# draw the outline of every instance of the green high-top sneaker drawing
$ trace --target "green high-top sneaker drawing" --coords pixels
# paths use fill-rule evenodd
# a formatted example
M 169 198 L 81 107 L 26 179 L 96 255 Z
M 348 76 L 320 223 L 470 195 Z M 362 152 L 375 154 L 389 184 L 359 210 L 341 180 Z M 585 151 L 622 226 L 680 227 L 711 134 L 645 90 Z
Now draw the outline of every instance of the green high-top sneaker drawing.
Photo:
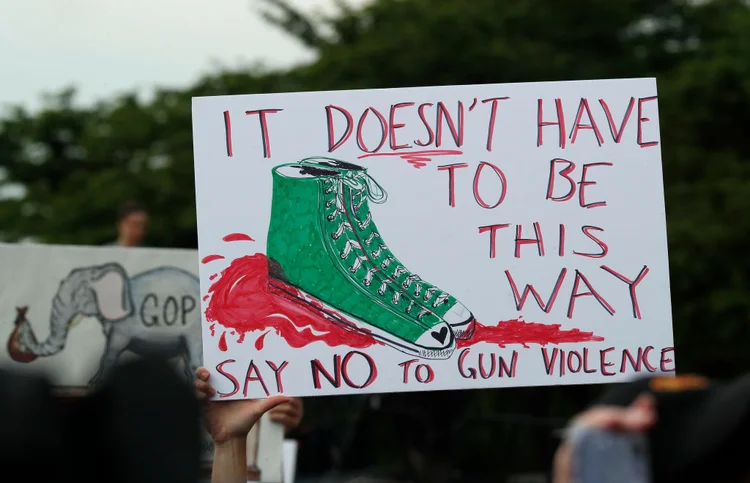
M 383 270 L 372 264 L 368 252 L 355 235 L 356 220 L 343 194 L 348 178 L 337 171 L 293 163 L 275 167 L 272 171 L 273 197 L 267 244 L 270 289 L 315 311 L 346 329 L 365 333 L 405 353 L 427 359 L 445 359 L 451 356 L 456 346 L 455 336 L 447 323 L 433 311 L 409 298 L 401 286 Z
M 393 280 L 417 302 L 435 313 L 448 323 L 457 339 L 469 339 L 473 335 L 476 323 L 473 314 L 453 296 L 437 287 L 423 280 L 411 271 L 388 249 L 378 231 L 369 208 L 369 201 L 382 204 L 387 198 L 387 193 L 367 173 L 366 169 L 360 166 L 330 158 L 317 157 L 303 159 L 299 164 L 312 167 L 337 171 L 348 181 L 344 185 L 346 203 L 351 207 L 351 215 L 354 232 L 360 244 L 365 248 L 372 263 L 387 272 Z

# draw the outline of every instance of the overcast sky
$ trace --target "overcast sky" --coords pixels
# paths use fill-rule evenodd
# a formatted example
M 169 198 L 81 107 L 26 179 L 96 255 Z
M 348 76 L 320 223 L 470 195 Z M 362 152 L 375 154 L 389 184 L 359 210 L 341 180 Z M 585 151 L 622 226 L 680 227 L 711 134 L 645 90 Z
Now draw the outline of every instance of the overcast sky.
M 265 23 L 258 13 L 262 4 L 261 0 L 0 0 L 0 105 L 20 104 L 33 109 L 39 106 L 42 92 L 54 92 L 71 85 L 79 89 L 79 101 L 86 103 L 126 90 L 137 89 L 146 92 L 153 86 L 186 86 L 218 64 L 233 67 L 260 61 L 272 66 L 285 66 L 309 60 L 313 55 L 284 33 Z M 306 10 L 331 9 L 332 0 L 293 0 Z M 353 4 L 361 4 L 364 0 L 348 0 Z

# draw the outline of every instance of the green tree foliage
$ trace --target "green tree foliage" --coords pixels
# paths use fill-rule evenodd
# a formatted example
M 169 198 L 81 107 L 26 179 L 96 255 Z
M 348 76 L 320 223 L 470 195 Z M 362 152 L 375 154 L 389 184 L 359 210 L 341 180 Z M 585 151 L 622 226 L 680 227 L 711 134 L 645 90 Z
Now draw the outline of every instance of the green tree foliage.
M 157 246 L 195 247 L 196 240 L 190 99 L 197 95 L 624 77 L 655 76 L 658 81 L 677 358 L 681 371 L 698 371 L 714 376 L 729 376 L 750 368 L 750 257 L 743 255 L 750 242 L 750 141 L 744 120 L 750 112 L 750 6 L 743 0 L 690 1 L 686 0 L 376 0 L 362 8 L 351 8 L 342 0 L 335 16 L 304 15 L 281 0 L 265 0 L 266 18 L 319 53 L 316 61 L 283 72 L 252 71 L 224 72 L 206 77 L 185 91 L 163 90 L 147 102 L 129 94 L 89 108 L 73 107 L 73 91 L 62 92 L 36 115 L 20 109 L 9 110 L 0 121 L 0 174 L 6 187 L 23 188 L 23 195 L 0 200 L 0 237 L 11 242 L 27 237 L 54 243 L 99 244 L 114 238 L 114 211 L 123 198 L 139 198 L 148 203 L 154 220 L 149 244 Z M 569 387 L 495 392 L 500 395 L 473 398 L 477 410 L 523 411 L 541 416 L 566 416 L 590 397 L 593 392 Z M 473 431 L 458 459 L 475 457 L 493 437 L 512 445 L 519 433 L 506 424 L 491 432 Z M 549 440 L 530 457 L 512 453 L 491 456 L 492 462 L 510 468 L 534 467 L 548 460 L 555 441 Z

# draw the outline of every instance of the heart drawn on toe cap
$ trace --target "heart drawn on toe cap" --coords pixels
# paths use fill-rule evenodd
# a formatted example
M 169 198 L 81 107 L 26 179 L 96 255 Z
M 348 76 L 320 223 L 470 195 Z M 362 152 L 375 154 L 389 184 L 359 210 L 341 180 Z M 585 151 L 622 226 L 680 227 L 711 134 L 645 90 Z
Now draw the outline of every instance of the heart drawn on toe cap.
M 445 326 L 438 331 L 432 331 L 431 334 L 432 337 L 442 344 L 444 343 L 446 338 L 448 334 L 448 330 Z

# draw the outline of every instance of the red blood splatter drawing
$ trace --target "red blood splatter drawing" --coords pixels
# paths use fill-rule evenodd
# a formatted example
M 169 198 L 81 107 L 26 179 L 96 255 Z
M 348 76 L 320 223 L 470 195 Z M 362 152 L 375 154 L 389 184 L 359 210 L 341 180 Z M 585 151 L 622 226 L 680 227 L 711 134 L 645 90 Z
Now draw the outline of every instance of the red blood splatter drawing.
M 478 322 L 471 311 L 451 294 L 423 279 L 407 268 L 386 245 L 374 221 L 369 205 L 383 203 L 388 199 L 385 191 L 361 166 L 326 158 L 311 158 L 295 163 L 276 166 L 273 170 L 273 198 L 266 254 L 257 253 L 234 259 L 213 281 L 207 292 L 206 320 L 221 325 L 219 348 L 225 352 L 227 331 L 235 331 L 243 338 L 245 334 L 259 332 L 254 346 L 260 351 L 270 330 L 282 337 L 290 347 L 299 348 L 315 342 L 322 342 L 331 347 L 342 346 L 359 350 L 381 344 L 423 359 L 449 359 L 456 349 L 482 342 L 503 346 L 511 344 L 552 344 L 603 341 L 602 337 L 576 329 L 564 330 L 560 325 L 526 322 L 519 318 L 501 321 L 491 327 Z M 225 237 L 225 241 L 253 239 L 249 236 L 235 233 Z M 203 257 L 203 264 L 225 258 L 216 254 Z

